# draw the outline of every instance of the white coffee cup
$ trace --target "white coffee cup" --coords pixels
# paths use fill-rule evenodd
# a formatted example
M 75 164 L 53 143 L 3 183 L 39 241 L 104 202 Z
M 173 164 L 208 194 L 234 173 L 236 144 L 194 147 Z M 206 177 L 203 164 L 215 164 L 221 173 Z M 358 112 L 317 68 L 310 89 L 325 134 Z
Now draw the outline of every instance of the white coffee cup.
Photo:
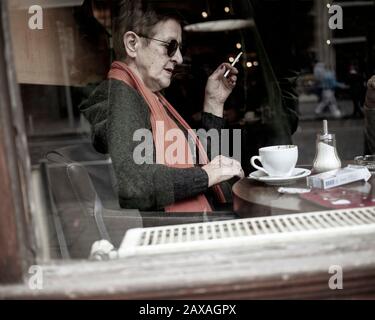
M 250 161 L 253 167 L 266 173 L 267 175 L 277 177 L 286 177 L 291 176 L 296 165 L 298 158 L 298 147 L 294 145 L 279 145 L 277 146 L 273 146 L 261 148 L 259 150 L 259 156 L 253 156 Z M 257 165 L 254 161 L 258 159 L 262 165 L 262 167 Z

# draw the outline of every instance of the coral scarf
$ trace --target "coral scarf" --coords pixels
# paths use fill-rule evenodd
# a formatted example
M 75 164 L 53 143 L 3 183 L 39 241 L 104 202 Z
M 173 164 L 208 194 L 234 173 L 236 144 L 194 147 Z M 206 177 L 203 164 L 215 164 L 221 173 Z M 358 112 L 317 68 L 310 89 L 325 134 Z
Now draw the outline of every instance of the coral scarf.
M 187 139 L 183 133 L 183 139 L 177 139 L 184 141 L 184 146 L 181 146 L 184 153 L 178 152 L 179 155 L 183 154 L 185 162 L 177 161 L 177 163 L 166 163 L 165 158 L 166 152 L 173 142 L 165 139 L 165 133 L 170 132 L 182 131 L 176 123 L 169 115 L 166 110 L 174 117 L 182 127 L 186 129 L 192 140 L 198 146 L 199 158 L 200 163 L 208 164 L 208 158 L 203 146 L 194 132 L 186 122 L 165 98 L 159 93 L 154 93 L 149 89 L 143 83 L 124 62 L 114 61 L 108 74 L 108 79 L 116 79 L 122 81 L 139 92 L 146 102 L 149 108 L 151 115 L 150 117 L 156 153 L 156 162 L 165 164 L 171 167 L 186 168 L 193 167 L 193 157 Z M 201 212 L 212 211 L 209 202 L 205 196 L 202 194 L 192 198 L 176 202 L 164 208 L 168 212 Z M 219 185 L 213 186 L 213 188 L 220 202 L 225 202 L 225 197 Z M 163 127 L 164 133 L 160 134 L 160 130 L 156 130 L 161 123 Z

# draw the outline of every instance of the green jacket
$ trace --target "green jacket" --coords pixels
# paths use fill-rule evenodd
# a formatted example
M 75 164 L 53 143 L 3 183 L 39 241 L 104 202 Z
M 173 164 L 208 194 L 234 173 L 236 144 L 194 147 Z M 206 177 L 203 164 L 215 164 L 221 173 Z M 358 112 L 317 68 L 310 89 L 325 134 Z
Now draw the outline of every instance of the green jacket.
M 134 150 L 140 142 L 133 140 L 133 133 L 139 129 L 151 129 L 150 112 L 146 103 L 139 93 L 122 82 L 117 80 L 105 80 L 97 87 L 89 98 L 80 106 L 80 110 L 91 124 L 92 138 L 93 145 L 98 152 L 110 154 L 116 175 L 120 206 L 124 208 L 137 208 L 141 210 L 161 210 L 166 206 L 179 200 L 188 198 L 208 191 L 208 177 L 206 172 L 199 167 L 187 168 L 173 168 L 159 164 L 136 164 L 133 159 Z M 202 119 L 202 127 L 207 130 L 214 128 L 219 129 L 223 128 L 224 120 L 208 113 L 204 113 Z M 227 187 L 226 194 L 230 193 Z

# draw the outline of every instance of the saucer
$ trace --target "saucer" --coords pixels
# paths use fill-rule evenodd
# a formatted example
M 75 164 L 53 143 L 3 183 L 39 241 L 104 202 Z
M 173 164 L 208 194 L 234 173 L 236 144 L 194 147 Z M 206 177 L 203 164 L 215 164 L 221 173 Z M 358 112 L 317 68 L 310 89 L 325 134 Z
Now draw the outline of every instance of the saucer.
M 307 169 L 299 168 L 295 168 L 293 171 L 292 175 L 287 177 L 279 177 L 269 176 L 265 173 L 262 171 L 258 170 L 251 173 L 250 172 L 249 178 L 259 181 L 263 182 L 269 185 L 285 185 L 294 183 L 296 180 L 309 176 L 311 173 L 311 171 Z

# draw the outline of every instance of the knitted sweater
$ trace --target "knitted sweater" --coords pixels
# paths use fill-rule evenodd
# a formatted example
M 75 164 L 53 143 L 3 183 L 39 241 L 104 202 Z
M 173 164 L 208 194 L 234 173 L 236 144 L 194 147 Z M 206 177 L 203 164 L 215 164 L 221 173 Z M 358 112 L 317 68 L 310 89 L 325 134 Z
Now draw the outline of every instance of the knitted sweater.
M 97 87 L 89 98 L 80 106 L 80 110 L 91 124 L 93 145 L 98 152 L 110 154 L 116 175 L 120 206 L 124 208 L 137 208 L 141 210 L 161 210 L 166 206 L 182 199 L 188 198 L 207 191 L 208 187 L 208 177 L 206 172 L 199 167 L 185 168 L 174 168 L 159 164 L 135 164 L 133 157 L 134 150 L 141 142 L 133 140 L 133 133 L 139 129 L 151 129 L 150 112 L 146 103 L 137 91 L 118 80 L 106 80 Z M 224 120 L 211 114 L 204 113 L 202 119 L 202 127 L 207 130 L 214 128 L 219 129 L 223 128 Z

